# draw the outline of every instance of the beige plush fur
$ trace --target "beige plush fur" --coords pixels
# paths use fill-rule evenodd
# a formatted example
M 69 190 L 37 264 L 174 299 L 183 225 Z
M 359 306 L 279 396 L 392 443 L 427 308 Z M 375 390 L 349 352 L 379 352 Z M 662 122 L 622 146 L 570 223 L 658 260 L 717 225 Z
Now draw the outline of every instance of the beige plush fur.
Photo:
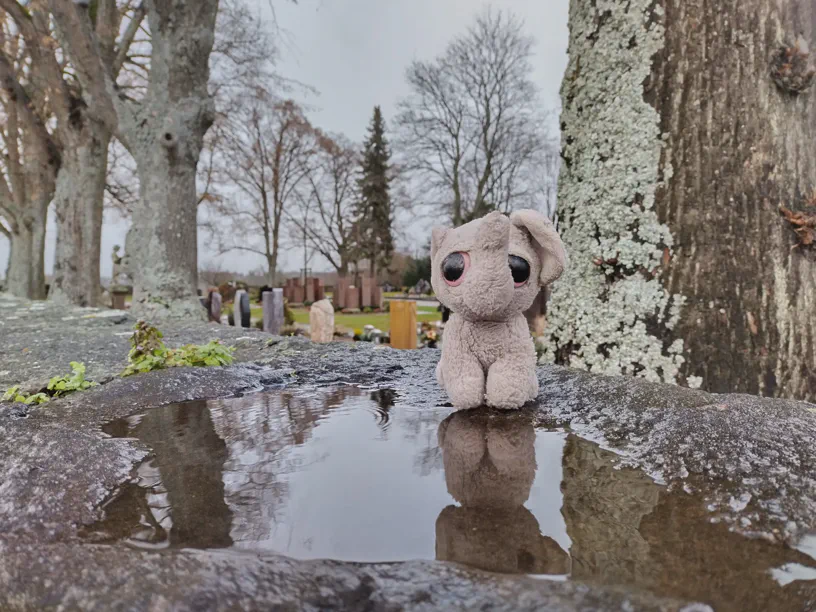
M 558 278 L 566 267 L 567 257 L 563 245 L 553 225 L 545 215 L 533 210 L 520 210 L 507 216 L 494 212 L 455 229 L 434 228 L 431 247 L 433 288 L 440 302 L 453 312 L 443 335 L 442 357 L 437 369 L 437 378 L 456 409 L 472 408 L 483 404 L 504 409 L 517 408 L 536 397 L 538 392 L 535 348 L 523 312 L 528 309 L 541 289 Z M 452 287 L 443 277 L 442 265 L 446 257 L 453 253 L 466 253 L 468 264 L 460 283 Z M 523 286 L 515 287 L 508 261 L 510 255 L 521 257 L 530 264 L 530 278 Z

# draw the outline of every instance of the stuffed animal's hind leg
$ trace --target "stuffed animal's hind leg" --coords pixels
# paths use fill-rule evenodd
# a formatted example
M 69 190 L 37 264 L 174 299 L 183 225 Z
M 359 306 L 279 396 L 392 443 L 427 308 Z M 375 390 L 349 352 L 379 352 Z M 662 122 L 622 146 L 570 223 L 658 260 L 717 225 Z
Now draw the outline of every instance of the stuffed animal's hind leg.
M 538 382 L 534 362 L 530 363 L 526 355 L 509 355 L 497 361 L 491 365 L 488 372 L 486 388 L 486 403 L 490 406 L 502 409 L 515 409 L 536 398 L 538 391 Z

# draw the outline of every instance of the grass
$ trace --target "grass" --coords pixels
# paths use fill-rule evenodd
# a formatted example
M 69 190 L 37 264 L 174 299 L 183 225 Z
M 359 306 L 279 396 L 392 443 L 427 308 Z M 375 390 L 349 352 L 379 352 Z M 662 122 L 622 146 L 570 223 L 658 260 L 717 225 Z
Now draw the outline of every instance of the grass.
M 361 330 L 366 325 L 371 325 L 383 331 L 390 331 L 390 313 L 372 313 L 350 314 L 335 313 L 335 325 L 341 327 L 354 330 Z M 433 322 L 441 319 L 441 314 L 431 308 L 427 310 L 418 311 L 417 318 L 419 322 Z M 307 309 L 292 309 L 296 322 L 307 324 L 309 323 L 309 313 Z
M 371 313 L 349 314 L 335 313 L 335 325 L 353 330 L 362 330 L 365 325 L 371 325 L 383 331 L 390 331 L 390 313 Z M 441 320 L 441 313 L 431 306 L 419 306 L 417 316 L 418 322 L 433 322 Z M 309 324 L 309 310 L 305 308 L 293 308 L 292 311 L 296 322 L 302 324 Z M 262 311 L 260 307 L 251 307 L 251 316 L 253 320 L 260 320 L 262 316 Z

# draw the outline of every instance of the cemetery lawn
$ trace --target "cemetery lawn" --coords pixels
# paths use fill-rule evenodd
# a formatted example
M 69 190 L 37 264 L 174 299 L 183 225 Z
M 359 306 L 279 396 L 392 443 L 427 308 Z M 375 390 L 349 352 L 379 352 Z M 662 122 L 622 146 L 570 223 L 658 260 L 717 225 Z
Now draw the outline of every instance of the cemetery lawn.
M 365 325 L 371 325 L 383 331 L 390 331 L 390 313 L 374 313 L 344 314 L 337 312 L 335 316 L 335 325 L 352 330 L 362 330 Z M 441 320 L 441 313 L 431 306 L 417 306 L 417 322 L 433 322 Z M 292 312 L 297 323 L 304 324 L 309 324 L 309 310 L 305 308 L 293 308 Z M 253 306 L 251 310 L 253 320 L 260 320 L 262 316 L 261 308 Z
M 365 325 L 371 325 L 383 331 L 390 331 L 390 313 L 375 313 L 343 314 L 339 312 L 335 314 L 335 325 L 352 330 L 362 330 Z M 426 310 L 418 307 L 417 318 L 418 322 L 430 322 L 441 320 L 441 313 L 435 311 L 435 309 L 429 308 Z M 309 313 L 308 309 L 302 308 L 294 308 L 293 312 L 296 322 L 305 324 L 309 324 Z

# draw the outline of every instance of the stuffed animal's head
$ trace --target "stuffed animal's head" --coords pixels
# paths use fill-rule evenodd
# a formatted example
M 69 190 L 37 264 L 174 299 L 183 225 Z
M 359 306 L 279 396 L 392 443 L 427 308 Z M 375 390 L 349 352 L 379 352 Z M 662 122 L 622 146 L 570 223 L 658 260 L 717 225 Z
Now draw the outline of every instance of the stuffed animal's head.
M 542 288 L 556 280 L 562 273 L 567 263 L 567 256 L 561 240 L 550 220 L 542 213 L 532 210 L 519 210 L 507 217 L 497 211 L 454 229 L 434 228 L 431 242 L 432 286 L 439 301 L 452 311 L 471 321 L 502 321 L 529 308 Z

